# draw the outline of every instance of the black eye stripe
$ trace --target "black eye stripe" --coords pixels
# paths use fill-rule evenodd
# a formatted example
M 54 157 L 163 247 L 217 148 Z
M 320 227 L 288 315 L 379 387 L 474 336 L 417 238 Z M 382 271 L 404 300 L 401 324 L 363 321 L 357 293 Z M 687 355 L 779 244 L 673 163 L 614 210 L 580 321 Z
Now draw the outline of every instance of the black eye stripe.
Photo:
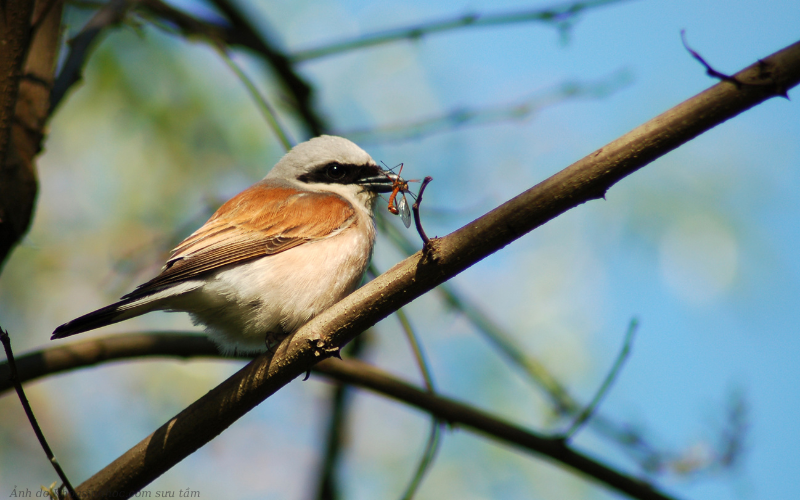
M 376 167 L 369 165 L 364 165 L 342 164 L 336 162 L 332 162 L 318 167 L 313 170 L 298 177 L 298 180 L 308 183 L 328 183 L 351 184 L 363 178 L 376 175 Z

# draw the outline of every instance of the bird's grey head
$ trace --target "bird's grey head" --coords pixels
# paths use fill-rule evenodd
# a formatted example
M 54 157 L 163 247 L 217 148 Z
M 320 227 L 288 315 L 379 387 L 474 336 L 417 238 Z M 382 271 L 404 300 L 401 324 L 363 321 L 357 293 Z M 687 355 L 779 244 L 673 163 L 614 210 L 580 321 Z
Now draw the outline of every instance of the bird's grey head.
M 311 189 L 318 189 L 322 188 L 339 192 L 345 190 L 354 194 L 365 191 L 372 193 L 383 193 L 392 191 L 392 182 L 386 174 L 365 151 L 349 140 L 340 137 L 323 135 L 297 145 L 286 154 L 267 175 L 265 179 L 280 179 L 292 182 L 299 182 Z

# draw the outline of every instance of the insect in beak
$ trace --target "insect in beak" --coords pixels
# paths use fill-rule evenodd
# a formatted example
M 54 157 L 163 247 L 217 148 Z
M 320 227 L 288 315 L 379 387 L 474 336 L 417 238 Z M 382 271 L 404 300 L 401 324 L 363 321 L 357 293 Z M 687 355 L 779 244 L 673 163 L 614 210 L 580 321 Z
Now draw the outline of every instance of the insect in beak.
M 398 174 L 390 171 L 386 174 L 392 183 L 392 190 L 388 202 L 388 211 L 395 215 L 399 214 L 406 228 L 409 228 L 411 223 L 411 212 L 406 199 L 405 193 L 411 194 L 408 189 L 408 182 L 416 182 L 419 180 L 412 180 L 406 181 L 400 176 L 404 164 L 400 163 Z

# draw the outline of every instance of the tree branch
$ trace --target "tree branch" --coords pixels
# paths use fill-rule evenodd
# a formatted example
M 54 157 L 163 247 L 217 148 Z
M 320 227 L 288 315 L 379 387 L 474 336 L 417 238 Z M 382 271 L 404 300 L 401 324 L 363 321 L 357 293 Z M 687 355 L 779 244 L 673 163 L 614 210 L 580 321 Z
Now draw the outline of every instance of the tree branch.
M 195 358 L 204 356 L 218 358 L 222 357 L 215 345 L 204 336 L 196 333 L 164 332 L 153 332 L 149 334 L 123 334 L 71 343 L 30 353 L 16 357 L 17 375 L 22 384 L 50 375 L 119 360 L 143 357 L 164 357 Z M 0 363 L 0 394 L 14 387 L 9 380 L 10 373 L 8 363 Z M 243 357 L 239 359 L 250 359 L 253 357 Z
M 621 179 L 714 126 L 796 85 L 800 79 L 800 46 L 799 42 L 749 67 L 735 76 L 741 81 L 771 83 L 767 85 L 746 85 L 739 89 L 729 82 L 722 82 L 669 110 L 451 234 L 431 241 L 424 252 L 416 253 L 318 316 L 280 344 L 274 352 L 262 354 L 80 486 L 77 493 L 101 497 L 114 494 L 119 498 L 130 496 L 220 433 L 247 412 L 321 360 L 338 352 L 338 348 L 389 314 L 525 234 L 566 211 L 587 201 L 603 197 L 608 189 Z
M 342 456 L 344 446 L 347 439 L 347 427 L 351 406 L 353 388 L 345 384 L 338 383 L 331 389 L 328 424 L 325 434 L 322 461 L 315 476 L 317 483 L 315 496 L 316 500 L 337 500 L 342 497 L 339 484 L 338 471 Z M 364 332 L 348 345 L 347 350 L 348 358 L 358 359 L 362 357 L 371 337 L 370 332 Z
M 645 500 L 666 500 L 670 497 L 642 481 L 627 476 L 571 449 L 560 436 L 546 437 L 497 418 L 485 412 L 414 386 L 391 376 L 377 368 L 357 360 L 343 360 L 329 359 L 319 363 L 313 368 L 315 372 L 339 382 L 365 388 L 421 409 L 453 426 L 461 426 L 525 451 L 540 455 L 574 468 L 582 473 L 633 497 Z M 164 356 L 186 358 L 206 356 L 220 358 L 217 348 L 203 335 L 172 332 L 156 332 L 149 334 L 123 334 L 77 342 L 30 353 L 17 358 L 19 382 L 26 382 L 48 375 L 117 360 Z M 8 364 L 3 362 L 0 366 L 0 393 L 13 387 L 8 380 Z M 93 490 L 82 488 L 78 491 L 82 497 Z
M 590 0 L 565 3 L 542 9 L 534 9 L 496 14 L 468 14 L 452 18 L 429 22 L 415 26 L 392 29 L 297 52 L 289 56 L 292 62 L 297 63 L 345 52 L 389 43 L 401 40 L 417 40 L 427 35 L 470 27 L 482 27 L 532 22 L 542 22 L 561 25 L 571 20 L 584 10 L 622 1 L 623 0 Z

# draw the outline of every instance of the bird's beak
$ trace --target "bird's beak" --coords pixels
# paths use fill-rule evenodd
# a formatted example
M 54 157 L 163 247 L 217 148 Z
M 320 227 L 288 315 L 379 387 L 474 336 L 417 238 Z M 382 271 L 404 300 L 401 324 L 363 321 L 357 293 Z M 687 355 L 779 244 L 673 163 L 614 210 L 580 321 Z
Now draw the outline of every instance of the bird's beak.
M 356 181 L 356 183 L 362 186 L 366 189 L 378 193 L 388 193 L 392 191 L 394 186 L 394 181 L 400 177 L 390 171 L 377 168 L 376 169 L 377 174 L 373 176 L 362 178 Z

